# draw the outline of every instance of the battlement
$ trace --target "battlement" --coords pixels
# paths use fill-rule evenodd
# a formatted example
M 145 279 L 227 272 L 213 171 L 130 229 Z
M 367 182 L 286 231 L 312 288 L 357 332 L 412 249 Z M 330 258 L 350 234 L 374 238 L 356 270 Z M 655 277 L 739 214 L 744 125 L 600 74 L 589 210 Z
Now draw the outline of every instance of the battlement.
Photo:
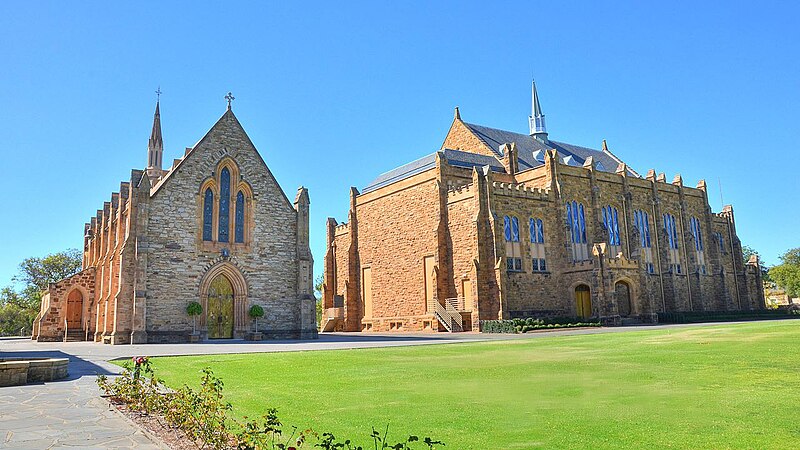
M 349 232 L 350 228 L 350 224 L 346 222 L 345 222 L 335 226 L 334 233 L 335 237 L 337 235 L 346 234 Z
M 550 190 L 548 189 L 532 187 L 528 187 L 523 184 L 518 183 L 492 182 L 492 193 L 496 195 L 500 195 L 512 197 L 525 198 L 541 200 L 550 200 Z

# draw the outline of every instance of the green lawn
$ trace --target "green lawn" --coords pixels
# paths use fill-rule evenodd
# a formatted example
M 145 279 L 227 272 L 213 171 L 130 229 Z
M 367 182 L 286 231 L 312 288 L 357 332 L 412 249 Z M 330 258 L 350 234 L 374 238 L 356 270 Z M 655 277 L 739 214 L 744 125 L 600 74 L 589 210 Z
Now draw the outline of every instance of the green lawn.
M 373 425 L 382 429 L 389 422 L 391 435 L 397 438 L 410 434 L 427 435 L 445 441 L 448 449 L 605 448 L 721 448 L 777 449 L 800 448 L 800 321 L 791 320 L 580 336 L 555 336 L 539 339 L 375 349 L 213 356 L 155 358 L 154 367 L 169 385 L 197 384 L 200 369 L 209 365 L 225 382 L 225 395 L 233 405 L 235 415 L 259 416 L 267 407 L 277 407 L 283 422 L 349 437 L 365 443 Z

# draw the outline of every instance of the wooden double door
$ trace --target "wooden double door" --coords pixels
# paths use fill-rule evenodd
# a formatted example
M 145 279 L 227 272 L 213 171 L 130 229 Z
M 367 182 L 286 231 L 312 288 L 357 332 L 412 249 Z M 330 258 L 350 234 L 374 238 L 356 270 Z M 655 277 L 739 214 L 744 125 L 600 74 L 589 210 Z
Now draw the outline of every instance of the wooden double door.
M 234 325 L 234 293 L 232 283 L 223 275 L 218 275 L 211 283 L 208 294 L 207 311 L 207 327 L 209 339 L 224 339 L 233 337 Z
M 592 315 L 592 305 L 590 288 L 585 285 L 581 285 L 575 288 L 575 296 L 577 316 L 583 319 L 589 319 Z

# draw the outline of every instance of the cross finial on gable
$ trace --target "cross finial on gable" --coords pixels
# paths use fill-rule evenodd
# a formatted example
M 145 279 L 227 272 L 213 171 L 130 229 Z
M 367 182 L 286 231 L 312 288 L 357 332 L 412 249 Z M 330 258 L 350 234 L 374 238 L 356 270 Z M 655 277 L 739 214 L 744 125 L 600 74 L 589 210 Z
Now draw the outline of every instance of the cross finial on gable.
M 235 98 L 230 91 L 229 91 L 227 95 L 224 98 L 227 100 L 228 104 L 228 110 L 232 109 L 231 108 L 231 102 L 236 99 Z
M 157 101 L 160 101 L 160 96 L 162 92 L 160 89 L 160 85 L 157 90 L 155 92 L 157 95 Z

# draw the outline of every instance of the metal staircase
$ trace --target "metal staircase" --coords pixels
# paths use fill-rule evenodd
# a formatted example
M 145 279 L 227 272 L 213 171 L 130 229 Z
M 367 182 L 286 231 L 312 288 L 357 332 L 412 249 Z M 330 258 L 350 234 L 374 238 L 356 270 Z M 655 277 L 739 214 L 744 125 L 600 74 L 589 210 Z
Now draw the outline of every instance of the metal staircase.
M 444 300 L 444 305 L 440 303 L 437 298 L 430 300 L 428 306 L 429 311 L 433 312 L 435 316 L 448 332 L 460 332 L 464 331 L 463 324 L 463 319 L 461 315 L 463 308 L 463 298 L 449 298 Z

